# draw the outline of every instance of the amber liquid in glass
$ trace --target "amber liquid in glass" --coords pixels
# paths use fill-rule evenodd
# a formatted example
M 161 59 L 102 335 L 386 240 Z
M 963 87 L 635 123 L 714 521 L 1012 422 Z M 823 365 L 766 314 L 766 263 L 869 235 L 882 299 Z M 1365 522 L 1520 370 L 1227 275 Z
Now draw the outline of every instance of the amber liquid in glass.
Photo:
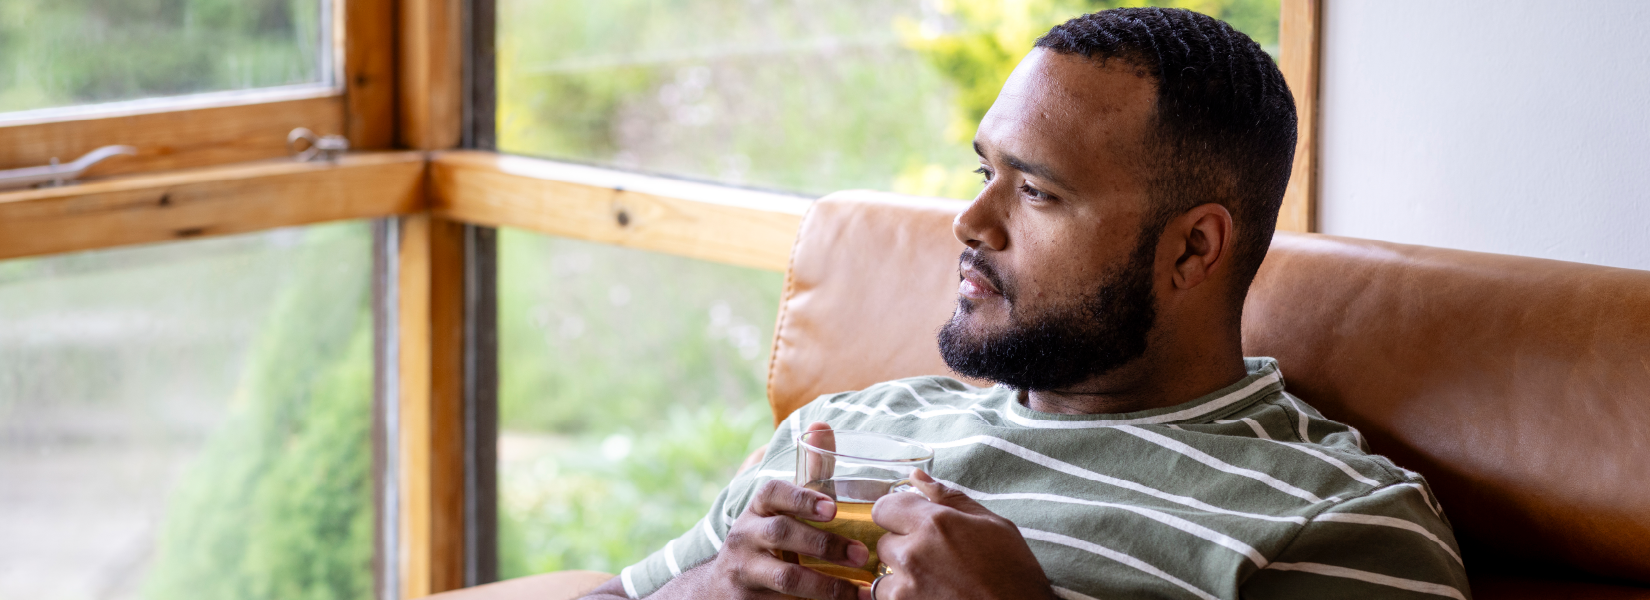
M 785 557 L 788 561 L 808 567 L 831 576 L 868 583 L 878 575 L 881 565 L 876 552 L 877 542 L 887 531 L 873 522 L 871 516 L 873 503 L 838 501 L 835 519 L 827 522 L 802 521 L 808 525 L 864 543 L 871 555 L 863 568 L 846 567 L 819 559 L 787 553 Z

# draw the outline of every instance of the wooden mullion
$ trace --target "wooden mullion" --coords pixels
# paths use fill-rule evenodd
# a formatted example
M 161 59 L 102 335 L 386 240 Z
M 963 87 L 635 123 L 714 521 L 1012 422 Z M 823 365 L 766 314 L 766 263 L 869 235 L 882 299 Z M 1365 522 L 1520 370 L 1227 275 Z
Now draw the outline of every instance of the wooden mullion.
M 401 220 L 399 326 L 400 454 L 400 589 L 403 598 L 414 598 L 463 587 L 464 581 L 464 300 L 465 243 L 462 223 L 422 213 L 405 217 Z
M 1297 109 L 1298 135 L 1291 179 L 1285 193 L 1277 228 L 1285 231 L 1310 232 L 1316 229 L 1319 183 L 1318 179 L 1320 62 L 1323 0 L 1282 0 L 1280 19 L 1280 68 L 1293 93 Z
M 426 150 L 455 148 L 461 140 L 463 113 L 463 0 L 400 0 L 398 13 L 399 27 L 399 72 L 398 139 L 404 147 Z
M 402 598 L 414 598 L 463 587 L 465 573 L 464 328 L 465 254 L 463 223 L 427 213 L 402 218 L 399 315 L 401 349 L 398 370 L 401 418 L 399 590 Z M 463 127 L 463 0 L 395 0 L 396 55 L 394 124 L 397 145 L 420 150 L 450 149 L 459 145 Z
M 383 149 L 392 147 L 396 141 L 397 88 L 396 69 L 398 23 L 395 0 L 342 0 L 344 4 L 344 64 L 341 76 L 346 95 L 345 134 L 355 149 Z

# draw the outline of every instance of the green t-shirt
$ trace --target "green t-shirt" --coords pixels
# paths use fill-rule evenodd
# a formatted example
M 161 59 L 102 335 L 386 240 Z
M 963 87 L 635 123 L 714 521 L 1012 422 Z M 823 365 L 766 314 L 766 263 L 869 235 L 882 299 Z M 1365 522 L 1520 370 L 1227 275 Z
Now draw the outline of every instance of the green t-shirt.
M 809 422 L 824 421 L 839 429 L 875 431 L 915 438 L 936 448 L 933 476 L 1016 524 L 1060 595 L 1067 598 L 1469 598 L 1470 593 L 1453 531 L 1423 478 L 1367 451 L 1357 430 L 1326 418 L 1287 392 L 1274 359 L 1246 359 L 1249 376 L 1224 389 L 1185 404 L 1127 414 L 1071 415 L 1041 413 L 1025 408 L 1011 388 L 975 388 L 946 377 L 924 377 L 881 383 L 862 391 L 823 396 L 789 416 L 775 432 L 762 465 L 739 474 L 717 499 L 706 518 L 684 535 L 620 574 L 629 597 L 646 597 L 683 571 L 712 559 L 760 483 L 770 479 L 792 480 L 796 437 Z

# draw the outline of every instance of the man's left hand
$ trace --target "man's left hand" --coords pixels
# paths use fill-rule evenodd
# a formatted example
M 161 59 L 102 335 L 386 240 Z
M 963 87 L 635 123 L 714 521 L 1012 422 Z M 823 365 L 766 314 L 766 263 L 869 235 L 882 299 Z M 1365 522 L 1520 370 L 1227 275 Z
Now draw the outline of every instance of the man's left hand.
M 1046 575 L 1015 524 L 989 510 L 962 493 L 937 482 L 926 473 L 918 470 L 910 481 L 923 494 L 903 493 L 889 494 L 878 501 L 873 508 L 873 521 L 889 531 L 876 546 L 880 560 L 892 571 L 878 584 L 875 599 L 866 590 L 861 592 L 861 600 L 913 600 L 932 599 L 1003 600 L 1007 599 L 1048 600 L 1057 598 Z

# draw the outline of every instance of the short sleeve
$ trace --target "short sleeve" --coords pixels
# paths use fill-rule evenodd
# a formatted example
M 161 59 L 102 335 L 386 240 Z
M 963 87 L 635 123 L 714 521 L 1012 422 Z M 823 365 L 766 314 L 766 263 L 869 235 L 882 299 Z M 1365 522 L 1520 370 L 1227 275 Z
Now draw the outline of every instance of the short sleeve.
M 634 599 L 648 596 L 685 571 L 709 561 L 719 552 L 735 519 L 742 514 L 759 486 L 770 479 L 792 480 L 794 473 L 794 433 L 802 416 L 799 410 L 779 425 L 768 446 L 766 454 L 761 463 L 738 474 L 718 495 L 706 515 L 686 532 L 639 562 L 620 571 L 620 578 L 627 595 Z
M 1471 597 L 1463 562 L 1451 528 L 1434 502 L 1425 482 L 1417 479 L 1384 486 L 1366 495 L 1339 503 L 1310 520 L 1277 557 L 1242 583 L 1241 596 L 1246 599 L 1449 599 L 1466 600 Z

